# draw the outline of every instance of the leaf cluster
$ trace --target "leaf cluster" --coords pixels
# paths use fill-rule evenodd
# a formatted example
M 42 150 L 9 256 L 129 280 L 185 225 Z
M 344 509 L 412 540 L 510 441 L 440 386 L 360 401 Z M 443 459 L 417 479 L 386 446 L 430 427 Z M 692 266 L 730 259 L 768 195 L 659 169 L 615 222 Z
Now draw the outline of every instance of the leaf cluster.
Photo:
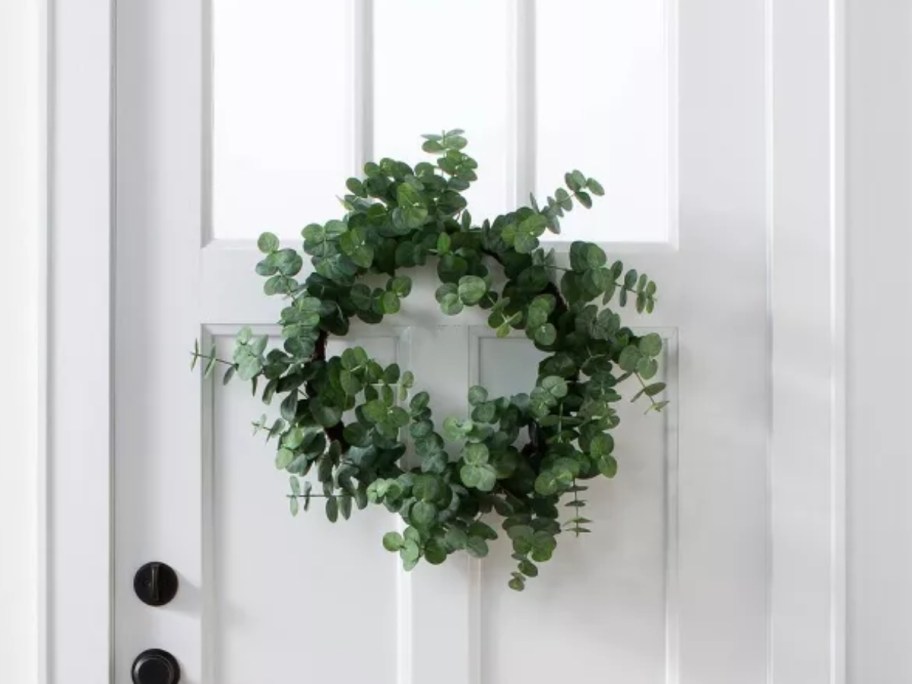
M 572 242 L 566 267 L 539 241 L 545 231 L 559 232 L 562 220 L 578 206 L 589 208 L 602 185 L 576 170 L 553 195 L 494 218 L 477 221 L 470 214 L 463 194 L 476 179 L 476 162 L 464 152 L 467 142 L 461 129 L 424 136 L 423 150 L 435 156 L 414 166 L 388 158 L 366 164 L 363 177 L 347 179 L 342 218 L 304 227 L 302 251 L 281 245 L 277 237 L 265 232 L 256 243 L 263 255 L 255 270 L 265 279 L 264 293 L 285 298 L 280 317 L 282 345 L 271 349 L 266 337 L 241 329 L 231 361 L 193 351 L 211 373 L 217 360 L 226 365 L 225 382 L 235 375 L 249 382 L 266 404 L 278 405 L 280 416 L 271 422 L 264 415 L 253 427 L 276 445 L 275 465 L 290 477 L 289 506 L 294 515 L 320 498 L 332 522 L 372 503 L 400 515 L 404 529 L 385 534 L 383 547 L 399 554 L 407 570 L 422 560 L 437 565 L 459 550 L 483 558 L 500 533 L 487 522 L 498 517 L 517 564 L 508 586 L 520 591 L 555 551 L 561 532 L 588 533 L 591 521 L 582 515 L 584 480 L 615 476 L 618 468 L 611 431 L 618 425 L 619 385 L 632 376 L 642 385 L 637 395 L 658 411 L 666 402 L 655 402 L 665 384 L 649 382 L 658 372 L 663 340 L 655 333 L 639 336 L 622 324 L 619 310 L 632 303 L 638 312 L 653 312 L 657 284 L 618 261 L 609 264 L 605 252 L 592 242 Z M 537 382 L 527 393 L 492 398 L 483 386 L 470 388 L 466 414 L 434 422 L 428 391 L 415 391 L 415 378 L 396 364 L 383 366 L 358 346 L 328 358 L 325 345 L 330 335 L 344 336 L 355 318 L 373 325 L 400 311 L 413 288 L 407 270 L 432 265 L 441 283 L 435 294 L 442 313 L 455 316 L 469 306 L 484 309 L 497 335 L 523 334 L 546 356 L 539 365 Z

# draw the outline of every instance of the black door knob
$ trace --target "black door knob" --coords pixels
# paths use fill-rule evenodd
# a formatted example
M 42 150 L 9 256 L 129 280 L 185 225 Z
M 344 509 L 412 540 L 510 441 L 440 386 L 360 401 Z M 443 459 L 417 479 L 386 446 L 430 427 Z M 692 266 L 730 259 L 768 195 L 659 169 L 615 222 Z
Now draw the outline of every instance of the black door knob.
M 138 597 L 145 603 L 152 606 L 162 606 L 171 601 L 177 593 L 179 583 L 177 574 L 171 567 L 164 563 L 156 561 L 145 564 L 138 569 L 134 577 L 134 590 Z
M 176 659 L 166 651 L 158 649 L 150 649 L 141 653 L 135 660 L 132 667 L 132 680 L 134 684 L 177 684 L 180 680 L 180 668 Z

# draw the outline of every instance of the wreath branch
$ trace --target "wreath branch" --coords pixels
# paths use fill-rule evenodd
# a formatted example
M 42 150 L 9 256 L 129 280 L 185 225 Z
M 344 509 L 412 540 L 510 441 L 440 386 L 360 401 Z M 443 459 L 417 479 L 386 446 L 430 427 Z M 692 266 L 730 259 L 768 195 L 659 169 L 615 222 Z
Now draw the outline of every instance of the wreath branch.
M 561 531 L 584 534 L 590 521 L 581 515 L 585 479 L 614 476 L 617 468 L 610 431 L 618 425 L 616 385 L 634 374 L 651 410 L 662 410 L 664 383 L 646 382 L 656 375 L 663 341 L 655 333 L 637 337 L 608 306 L 634 304 L 638 312 L 651 313 L 656 302 L 656 283 L 617 261 L 609 266 L 603 249 L 581 240 L 570 245 L 569 267 L 557 265 L 538 239 L 547 229 L 559 233 L 561 220 L 577 205 L 588 209 L 604 189 L 577 170 L 564 175 L 565 184 L 540 206 L 533 196 L 528 205 L 479 225 L 473 222 L 462 193 L 476 180 L 476 162 L 463 151 L 467 143 L 460 129 L 424 136 L 423 149 L 436 159 L 411 166 L 391 158 L 365 164 L 363 178 L 348 178 L 344 219 L 305 226 L 303 249 L 314 268 L 299 282 L 304 257 L 295 249 L 282 248 L 277 237 L 265 232 L 256 243 L 265 257 L 255 266 L 267 294 L 289 297 L 281 315 L 283 347 L 268 349 L 268 340 L 241 329 L 231 361 L 193 349 L 193 365 L 204 360 L 206 376 L 219 364 L 227 366 L 225 377 L 247 379 L 267 404 L 280 397 L 280 416 L 268 425 L 265 414 L 253 427 L 276 441 L 276 467 L 289 473 L 291 513 L 307 510 L 312 498 L 323 499 L 328 520 L 350 517 L 353 509 L 379 503 L 404 518 L 405 530 L 385 534 L 382 545 L 399 554 L 407 571 L 423 560 L 436 565 L 460 549 L 481 558 L 498 534 L 485 520 L 498 514 L 518 565 L 507 585 L 519 591 L 553 553 Z M 358 346 L 328 358 L 328 336 L 345 333 L 352 317 L 374 324 L 397 312 L 411 290 L 411 279 L 399 272 L 423 265 L 435 256 L 441 284 L 435 295 L 444 314 L 455 315 L 470 305 L 490 310 L 488 321 L 500 337 L 522 329 L 536 347 L 548 354 L 539 366 L 537 382 L 528 394 L 493 399 L 482 386 L 469 389 L 469 417 L 446 417 L 439 432 L 433 419 L 428 392 L 411 390 L 415 378 L 394 364 L 383 367 Z M 369 273 L 389 275 L 386 287 L 369 287 L 359 279 Z M 485 262 L 492 259 L 505 272 L 497 290 Z M 573 516 L 561 524 L 558 506 L 564 496 Z M 405 458 L 404 428 L 410 432 L 415 457 Z M 461 446 L 457 459 L 449 455 L 444 438 Z M 313 479 L 322 486 L 322 493 L 313 493 Z M 353 409 L 355 421 L 342 420 Z M 525 444 L 515 446 L 525 430 Z

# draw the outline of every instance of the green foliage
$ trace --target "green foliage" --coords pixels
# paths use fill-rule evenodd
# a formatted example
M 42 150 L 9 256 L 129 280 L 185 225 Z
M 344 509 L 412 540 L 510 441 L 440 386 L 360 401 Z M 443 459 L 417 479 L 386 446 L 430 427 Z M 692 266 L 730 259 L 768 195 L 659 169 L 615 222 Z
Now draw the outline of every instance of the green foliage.
M 343 218 L 303 228 L 303 255 L 265 232 L 256 243 L 263 256 L 255 270 L 265 278 L 264 293 L 286 298 L 280 321 L 282 346 L 274 348 L 246 327 L 239 332 L 231 361 L 193 347 L 193 364 L 202 359 L 206 376 L 220 363 L 226 365 L 224 383 L 236 377 L 249 382 L 265 403 L 277 405 L 280 417 L 270 423 L 264 414 L 253 429 L 276 443 L 275 466 L 290 476 L 289 504 L 292 515 L 309 510 L 313 498 L 323 498 L 326 517 L 333 522 L 373 503 L 401 516 L 403 528 L 383 535 L 382 546 L 399 555 L 407 571 L 423 560 L 436 565 L 458 550 L 483 558 L 498 533 L 484 521 L 498 516 L 518 564 L 507 584 L 518 591 L 553 556 L 560 533 L 586 534 L 592 521 L 583 516 L 583 480 L 615 476 L 618 465 L 610 432 L 617 424 L 618 384 L 633 376 L 641 385 L 633 400 L 644 398 L 655 411 L 668 403 L 655 400 L 666 384 L 651 381 L 658 373 L 663 340 L 655 333 L 639 336 L 623 324 L 617 310 L 632 300 L 638 312 L 652 313 L 656 300 L 656 283 L 617 261 L 610 265 L 604 251 L 594 243 L 572 242 L 565 266 L 539 240 L 545 231 L 559 232 L 561 220 L 578 205 L 588 208 L 604 191 L 598 182 L 575 170 L 565 175 L 565 184 L 540 206 L 533 196 L 530 205 L 480 223 L 470 216 L 462 193 L 476 180 L 476 162 L 463 151 L 468 143 L 460 129 L 424 136 L 423 150 L 435 156 L 414 166 L 387 158 L 365 164 L 363 177 L 347 179 Z M 529 394 L 492 398 L 483 386 L 470 388 L 465 416 L 448 416 L 437 430 L 427 391 L 414 391 L 415 377 L 395 364 L 384 367 L 358 346 L 328 358 L 325 346 L 330 335 L 345 335 L 354 318 L 372 325 L 401 310 L 412 291 L 412 279 L 402 271 L 434 263 L 440 283 L 435 296 L 443 313 L 454 316 L 469 306 L 489 310 L 488 323 L 501 338 L 521 329 L 533 345 L 546 354 Z M 361 280 L 367 274 L 385 274 L 385 287 L 369 286 Z

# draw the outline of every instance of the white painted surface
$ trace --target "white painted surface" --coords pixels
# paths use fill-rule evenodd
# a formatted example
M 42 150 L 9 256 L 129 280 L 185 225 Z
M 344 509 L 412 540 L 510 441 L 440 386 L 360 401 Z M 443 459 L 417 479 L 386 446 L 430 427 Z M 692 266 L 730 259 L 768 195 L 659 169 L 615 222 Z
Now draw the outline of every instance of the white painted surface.
M 912 245 L 912 3 L 889 0 L 848 0 L 848 233 L 847 237 L 848 375 L 848 549 L 849 553 L 848 668 L 850 684 L 889 684 L 912 681 L 912 653 L 909 622 L 912 611 L 912 466 L 909 442 L 909 388 L 912 383 L 912 368 L 903 358 L 905 341 L 911 336 L 912 269 L 908 268 Z
M 0 395 L 0 605 L 0 657 L 5 681 L 34 684 L 39 681 L 39 612 L 42 601 L 39 595 L 39 489 L 42 412 L 43 286 L 44 178 L 43 10 L 40 3 L 23 0 L 9 0 L 0 4 L 0 211 L 0 318 L 3 322 L 0 352 L 5 359 L 3 389 Z
M 772 3 L 769 14 L 771 61 L 768 66 L 771 121 L 769 151 L 772 169 L 770 192 L 770 314 L 772 318 L 770 480 L 772 525 L 771 657 L 773 681 L 779 684 L 842 684 L 844 680 L 844 532 L 844 366 L 843 187 L 843 59 L 841 3 L 827 0 L 799 3 L 783 0 Z
M 248 238 L 268 229 L 281 235 L 294 236 L 300 233 L 299 215 L 306 206 L 315 220 L 325 221 L 334 216 L 339 205 L 334 197 L 344 193 L 344 179 L 354 171 L 351 141 L 354 95 L 347 56 L 350 52 L 347 26 L 353 0 L 338 0 L 328 3 L 318 0 L 269 0 L 253 4 L 244 0 L 215 0 L 212 4 L 212 41 L 214 57 L 212 73 L 213 141 L 213 177 L 212 234 L 219 238 Z
M 255 6 L 241 0 L 212 1 L 213 206 L 211 234 L 220 239 L 254 238 L 266 228 L 290 240 L 299 237 L 301 212 L 323 222 L 336 213 L 345 178 L 359 170 L 364 155 L 413 160 L 418 135 L 458 126 L 467 130 L 469 150 L 479 161 L 480 182 L 466 194 L 479 217 L 504 211 L 515 196 L 525 203 L 532 190 L 543 200 L 560 185 L 565 171 L 578 167 L 606 186 L 601 215 L 576 217 L 576 236 L 592 240 L 660 243 L 674 237 L 676 226 L 676 25 L 674 0 L 577 0 L 570 11 L 556 0 L 462 0 L 457 11 L 447 0 L 268 0 Z M 516 135 L 535 144 L 538 163 L 519 172 L 510 138 Z M 524 18 L 515 29 L 511 18 L 518 13 Z M 538 176 L 530 183 L 523 182 L 524 174 Z
M 111 461 L 112 405 L 111 401 L 112 283 L 112 89 L 112 6 L 110 0 L 89 0 L 79 3 L 55 3 L 51 20 L 51 38 L 48 141 L 50 160 L 48 179 L 48 317 L 47 477 L 45 499 L 48 564 L 45 586 L 46 600 L 47 675 L 50 682 L 105 682 L 110 677 L 111 601 L 110 589 Z
M 563 680 L 568 667 L 581 679 L 591 672 L 604 672 L 606 678 L 627 682 L 668 682 L 680 676 L 676 637 L 681 626 L 679 612 L 679 464 L 675 443 L 678 413 L 665 414 L 659 422 L 626 401 L 618 409 L 625 428 L 615 433 L 624 476 L 614 482 L 593 482 L 586 515 L 599 522 L 591 540 L 561 539 L 559 551 L 542 574 L 552 579 L 542 590 L 529 585 L 529 593 L 535 590 L 533 600 L 503 589 L 503 579 L 512 568 L 509 545 L 500 540 L 492 545 L 493 554 L 483 565 L 481 584 L 482 607 L 480 621 L 482 682 L 517 682 L 517 669 L 524 681 L 543 682 Z M 498 340 L 489 329 L 472 330 L 472 375 L 498 396 L 520 383 L 534 383 L 535 367 L 528 362 L 527 342 L 523 339 Z M 678 342 L 674 329 L 661 330 L 667 346 L 665 377 L 678 378 Z M 528 629 L 546 619 L 548 628 Z
M 885 371 L 881 361 L 897 357 L 896 344 L 908 337 L 905 317 L 888 309 L 890 296 L 898 308 L 907 301 L 910 283 L 905 275 L 909 218 L 909 93 L 906 64 L 912 63 L 907 32 L 910 25 L 904 3 L 849 0 L 847 70 L 849 75 L 847 248 L 848 247 L 848 684 L 892 684 L 910 678 L 910 652 L 903 639 L 911 601 L 908 513 L 902 488 L 907 478 L 905 452 L 896 450 L 905 443 L 903 401 L 907 372 L 899 359 Z M 780 142 L 769 151 L 775 155 L 791 154 L 799 169 L 780 164 L 774 170 L 779 196 L 786 190 L 789 204 L 774 204 L 776 211 L 787 210 L 789 232 L 773 247 L 785 257 L 774 262 L 773 283 L 792 284 L 800 293 L 805 283 L 818 294 L 814 302 L 788 301 L 788 287 L 773 299 L 773 311 L 790 311 L 786 320 L 773 319 L 778 329 L 793 332 L 797 345 L 805 340 L 799 333 L 803 305 L 816 329 L 815 340 L 824 335 L 819 312 L 833 313 L 836 280 L 822 285 L 820 268 L 781 251 L 792 243 L 800 253 L 825 253 L 829 263 L 826 270 L 838 276 L 840 255 L 820 242 L 821 219 L 832 238 L 832 207 L 821 209 L 821 198 L 833 191 L 833 151 L 825 152 L 820 131 L 834 132 L 822 119 L 839 112 L 839 102 L 824 116 L 820 102 L 833 96 L 822 85 L 821 50 L 833 25 L 826 3 L 802 5 L 774 2 L 769 5 L 781 11 L 773 23 L 791 49 L 778 48 L 775 39 L 767 43 L 780 51 L 780 84 L 769 83 L 776 92 Z M 834 487 L 807 489 L 807 511 L 780 507 L 771 542 L 778 559 L 790 559 L 795 565 L 774 565 L 773 621 L 770 626 L 774 683 L 841 681 L 839 613 L 838 460 L 820 459 Z M 50 425 L 51 432 L 95 475 L 81 482 L 67 470 L 57 475 L 70 486 L 58 490 L 49 511 L 52 525 L 63 509 L 69 517 L 63 524 L 79 528 L 79 545 L 51 537 L 56 553 L 49 559 L 59 579 L 64 566 L 73 572 L 72 582 L 87 581 L 90 595 L 83 604 L 65 601 L 51 614 L 49 659 L 71 666 L 52 681 L 107 681 L 106 565 L 107 450 L 91 449 L 105 431 L 75 429 L 82 415 Z M 104 11 L 60 15 L 57 44 L 66 50 L 78 48 L 71 30 L 93 26 L 78 49 L 84 70 L 62 69 L 63 81 L 80 84 L 61 92 L 55 110 L 59 119 L 58 130 L 71 133 L 63 139 L 74 144 L 83 137 L 72 135 L 77 130 L 88 138 L 73 158 L 89 159 L 89 166 L 68 164 L 64 160 L 54 175 L 72 189 L 74 178 L 94 192 L 105 186 L 109 170 L 98 161 L 104 155 L 107 98 L 98 76 L 104 70 L 106 46 Z M 717 91 L 710 87 L 737 83 L 743 75 L 728 60 L 719 65 L 718 54 L 731 55 L 739 45 L 733 36 L 719 36 L 719 26 L 732 27 L 732 13 L 746 11 L 743 7 L 716 12 L 709 1 L 690 5 L 682 26 L 705 26 L 719 43 L 707 47 L 682 41 L 683 61 L 695 74 L 703 70 L 726 78 L 690 91 L 683 80 L 682 101 Z M 213 273 L 202 277 L 211 283 L 199 320 L 229 322 L 255 320 L 258 297 L 243 296 L 236 311 L 217 297 L 214 282 L 241 271 L 250 259 L 243 248 L 203 250 L 203 265 Z M 729 644 L 688 642 L 686 629 L 668 636 L 682 638 L 671 665 L 679 665 L 680 682 L 716 681 L 699 668 L 736 666 L 727 659 Z M 800 479 L 806 483 L 821 476 L 812 464 L 823 452 L 819 444 L 806 454 L 798 444 L 782 457 L 798 457 L 795 470 L 774 472 L 770 482 L 774 508 L 788 496 L 793 503 L 803 499 L 805 492 L 794 484 Z M 81 329 L 104 330 L 108 323 L 101 316 L 109 295 L 95 284 L 105 274 L 82 266 L 67 280 L 86 311 L 96 317 L 90 322 L 80 315 Z M 745 612 L 743 596 L 707 579 L 702 598 L 691 603 L 691 618 L 713 624 L 729 624 L 718 613 L 730 604 L 737 616 Z M 682 200 L 702 198 L 705 210 L 690 216 L 695 224 L 713 219 L 729 225 L 730 194 L 716 186 L 682 188 Z M 105 391 L 92 383 L 98 372 L 87 364 L 69 366 L 57 393 L 80 391 L 96 398 Z M 95 245 L 104 244 L 95 230 L 99 227 L 96 194 L 91 212 L 82 203 L 63 215 Z M 688 534 L 682 518 L 682 561 L 690 555 L 694 572 L 713 568 L 700 561 L 700 530 Z M 794 398 L 803 396 L 806 386 L 782 385 L 782 406 L 816 411 L 828 400 L 816 394 L 807 406 Z M 86 252 L 71 241 L 63 245 L 56 254 L 61 264 L 80 264 Z M 18 527 L 16 536 L 7 538 L 4 532 L 2 553 L 36 544 Z M 727 517 L 736 506 L 720 512 L 713 526 L 702 535 L 703 545 L 732 523 Z M 737 139 L 723 137 L 716 146 L 692 146 L 690 154 L 724 154 L 726 146 Z M 766 668 L 762 664 L 749 672 L 735 671 L 728 682 L 764 681 L 752 675 Z M 838 437 L 839 424 L 828 423 L 834 416 L 806 422 Z M 819 347 L 808 346 L 800 358 L 812 360 L 815 374 L 821 372 Z M 55 322 L 76 326 L 69 308 L 50 311 Z M 8 505 L 25 504 L 27 510 L 29 496 L 0 500 L 5 515 Z M 691 499 L 691 521 L 698 520 L 703 503 Z M 646 259 L 660 274 L 665 255 Z M 827 181 L 813 168 L 826 156 Z M 774 364 L 791 358 L 797 349 L 785 348 L 786 356 L 774 354 Z M 191 591 L 185 620 L 198 610 Z M 400 607 L 400 638 L 410 635 Z M 720 120 L 708 120 L 703 129 L 708 138 Z M 805 428 L 795 423 L 791 436 L 800 441 Z M 721 474 L 712 481 L 721 489 L 730 486 Z M 719 168 L 716 179 L 724 181 L 729 168 Z M 399 666 L 397 676 L 409 677 L 409 667 Z M 149 117 L 144 125 L 155 126 L 161 118 Z M 0 613 L 0 625 L 16 613 Z M 64 586 L 50 584 L 49 590 L 63 593 Z M 68 143 L 58 140 L 58 151 L 66 152 Z M 463 607 L 464 615 L 472 620 L 472 607 Z M 794 542 L 798 533 L 807 541 L 803 545 Z M 731 110 L 717 115 L 730 121 Z M 754 103 L 742 104 L 756 115 Z M 467 642 L 470 654 L 479 644 Z M 687 158 L 685 133 L 682 161 Z M 105 3 L 90 4 L 97 11 Z M 752 26 L 763 21 L 754 15 Z M 4 171 L 9 159 L 0 159 Z M 5 270 L 0 274 L 5 279 L 12 273 Z
M 154 4 L 120 5 L 117 18 L 117 218 L 114 506 L 114 675 L 121 677 L 139 650 L 165 646 L 179 658 L 189 681 L 226 684 L 284 680 L 298 671 L 305 654 L 309 678 L 347 677 L 389 684 L 508 684 L 565 677 L 587 680 L 597 670 L 628 684 L 761 682 L 766 677 L 768 562 L 766 480 L 767 384 L 764 26 L 761 8 L 708 0 L 689 5 L 680 18 L 680 236 L 656 247 L 621 241 L 608 246 L 659 281 L 663 295 L 655 317 L 630 319 L 638 326 L 658 327 L 670 342 L 667 372 L 677 397 L 667 417 L 642 417 L 636 407 L 625 406 L 626 429 L 620 433 L 622 475 L 591 492 L 596 531 L 580 543 L 569 538 L 523 596 L 505 588 L 507 556 L 499 549 L 483 564 L 459 560 L 404 576 L 379 546 L 380 531 L 394 523 L 375 510 L 332 528 L 316 512 L 295 522 L 285 518 L 287 477 L 273 472 L 268 452 L 248 435 L 247 421 L 261 412 L 242 385 L 211 389 L 186 368 L 193 337 L 213 338 L 225 349 L 225 335 L 243 324 L 273 326 L 280 303 L 260 296 L 251 227 L 240 241 L 205 240 L 205 171 L 204 11 L 185 0 L 163 0 Z M 525 391 L 538 353 L 523 341 L 492 339 L 481 315 L 442 318 L 433 300 L 434 278 L 420 273 L 402 312 L 383 326 L 352 330 L 346 344 L 365 340 L 415 372 L 418 386 L 433 389 L 437 419 L 465 410 L 465 390 L 478 379 L 502 392 Z M 156 557 L 176 566 L 183 586 L 173 605 L 154 610 L 136 601 L 131 582 L 135 567 Z M 534 101 L 528 88 L 509 113 L 527 124 Z M 340 636 L 358 648 L 359 658 L 344 660 Z M 512 80 L 520 73 L 510 59 L 497 66 Z M 297 223 L 319 219 L 304 206 Z M 368 45 L 390 50 L 380 33 Z M 572 240 L 576 212 L 565 221 Z M 353 157 L 367 155 L 367 137 Z M 352 64 L 369 64 L 359 52 Z M 515 11 L 509 21 L 529 19 Z
M 510 200 L 509 133 L 513 129 L 508 114 L 512 81 L 508 38 L 512 6 L 510 2 L 483 0 L 461 0 L 457 11 L 447 0 L 378 0 L 373 8 L 374 22 L 374 131 L 373 148 L 377 154 L 414 163 L 421 142 L 416 133 L 434 133 L 457 127 L 465 129 L 469 142 L 466 152 L 479 163 L 479 182 L 465 194 L 474 215 L 487 216 L 507 211 Z M 443 27 L 434 30 L 444 16 Z
M 570 5 L 553 0 L 537 0 L 534 49 L 536 69 L 535 98 L 537 162 L 536 195 L 543 198 L 552 193 L 565 170 L 578 168 L 602 182 L 606 190 L 603 212 L 575 218 L 573 231 L 579 239 L 606 241 L 673 242 L 677 225 L 676 185 L 677 181 L 675 125 L 677 117 L 676 85 L 677 71 L 677 3 L 673 0 L 577 0 Z

